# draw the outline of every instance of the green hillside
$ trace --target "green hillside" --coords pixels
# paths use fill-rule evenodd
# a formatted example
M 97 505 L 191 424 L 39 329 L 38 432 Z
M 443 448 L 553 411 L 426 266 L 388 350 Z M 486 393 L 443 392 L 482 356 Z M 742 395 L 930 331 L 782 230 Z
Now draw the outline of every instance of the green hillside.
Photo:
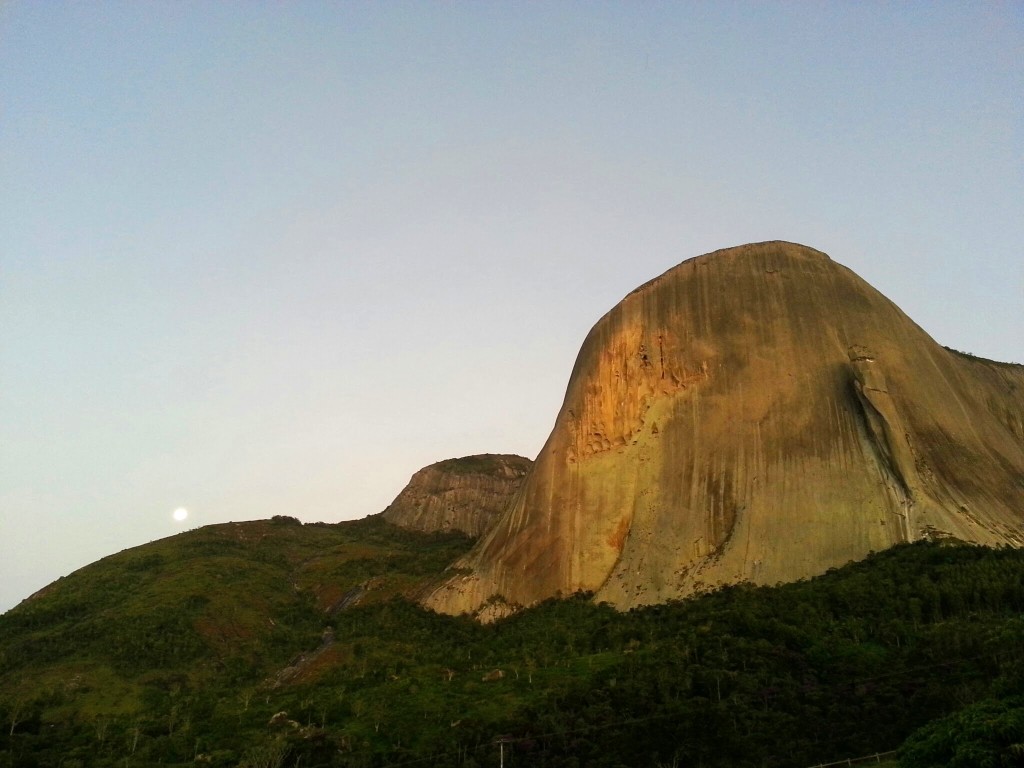
M 470 543 L 466 538 L 408 533 L 374 518 L 337 525 L 304 525 L 282 520 L 213 526 L 117 554 L 63 579 L 0 618 L 0 766 L 134 766 L 167 765 L 274 766 L 497 765 L 502 751 L 506 766 L 807 766 L 894 749 L 920 728 L 901 753 L 901 765 L 1019 765 L 1024 751 L 1024 636 L 1024 552 L 923 543 L 897 548 L 811 581 L 772 588 L 734 587 L 689 601 L 621 613 L 579 597 L 545 603 L 490 626 L 427 612 L 412 602 Z

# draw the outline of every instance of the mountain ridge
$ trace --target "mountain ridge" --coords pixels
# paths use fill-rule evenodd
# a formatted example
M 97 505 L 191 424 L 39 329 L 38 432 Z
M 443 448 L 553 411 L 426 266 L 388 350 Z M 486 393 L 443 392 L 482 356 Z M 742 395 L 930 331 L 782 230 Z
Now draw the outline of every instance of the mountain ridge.
M 382 514 L 340 524 L 302 523 L 291 517 L 207 526 L 109 556 L 53 583 L 0 617 L 0 766 L 285 765 L 379 766 L 414 763 L 478 765 L 497 760 L 496 745 L 516 764 L 620 766 L 640 764 L 765 765 L 793 768 L 897 747 L 902 768 L 948 764 L 961 746 L 1010 760 L 1021 740 L 1024 550 L 955 542 L 964 532 L 988 534 L 987 544 L 1016 543 L 1019 521 L 998 508 L 1016 509 L 1024 483 L 1016 451 L 1024 450 L 1024 367 L 979 359 L 939 347 L 892 303 L 823 254 L 790 244 L 770 243 L 716 252 L 735 262 L 734 280 L 709 279 L 721 258 L 683 262 L 684 286 L 671 269 L 606 313 L 583 345 L 552 434 L 498 521 L 476 543 L 460 533 L 424 533 L 392 525 Z M 755 523 L 785 532 L 765 544 L 824 574 L 776 586 L 735 583 L 738 545 L 755 538 Z M 490 624 L 426 610 L 421 606 L 470 582 L 501 586 L 479 563 L 490 547 L 503 556 L 509 584 L 555 590 L 521 600 L 496 590 L 468 610 L 479 620 L 517 614 Z M 861 556 L 827 536 L 852 523 L 885 543 L 909 541 Z M 463 481 L 497 466 L 486 454 L 432 464 Z M 688 593 L 671 580 L 681 530 L 703 535 L 688 543 Z M 592 592 L 551 577 L 592 577 L 608 551 L 617 556 Z M 413 503 L 416 513 L 445 500 L 440 484 Z M 465 514 L 474 514 L 473 485 L 455 483 Z M 794 521 L 788 501 L 816 501 Z M 757 522 L 758 505 L 782 519 Z M 730 294 L 751 300 L 715 309 Z M 1001 726 L 978 734 L 976 718 Z

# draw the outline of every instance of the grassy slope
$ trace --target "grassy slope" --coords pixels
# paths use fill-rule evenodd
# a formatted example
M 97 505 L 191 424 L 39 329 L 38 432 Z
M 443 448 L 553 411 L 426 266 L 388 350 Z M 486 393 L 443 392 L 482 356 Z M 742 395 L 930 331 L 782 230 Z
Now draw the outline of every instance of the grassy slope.
M 334 605 L 353 592 L 359 593 L 359 603 L 371 603 L 402 594 L 413 596 L 422 585 L 438 576 L 449 562 L 467 549 L 470 541 L 457 535 L 436 536 L 409 534 L 374 518 L 336 525 L 303 525 L 286 519 L 224 524 L 191 531 L 108 557 L 56 582 L 0 618 L 0 688 L 6 697 L 53 701 L 42 710 L 46 718 L 132 714 L 142 709 L 142 694 L 149 684 L 194 687 L 213 680 L 252 686 L 287 663 L 297 652 L 317 646 Z

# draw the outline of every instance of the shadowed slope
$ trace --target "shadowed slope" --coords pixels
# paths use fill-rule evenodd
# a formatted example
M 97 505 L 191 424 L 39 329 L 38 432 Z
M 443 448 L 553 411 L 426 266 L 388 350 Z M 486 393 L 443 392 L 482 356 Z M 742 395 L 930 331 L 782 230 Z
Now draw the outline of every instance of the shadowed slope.
M 514 504 L 460 565 L 470 571 L 453 578 L 428 599 L 429 606 L 448 612 L 475 611 L 494 594 L 521 605 L 583 589 L 622 608 L 688 595 L 706 586 L 748 580 L 761 583 L 795 580 L 898 543 L 932 535 L 988 544 L 1021 544 L 1024 518 L 1024 367 L 973 359 L 945 350 L 871 286 L 821 252 L 795 244 L 772 242 L 724 250 L 686 261 L 631 293 L 596 324 L 583 344 L 552 432 Z

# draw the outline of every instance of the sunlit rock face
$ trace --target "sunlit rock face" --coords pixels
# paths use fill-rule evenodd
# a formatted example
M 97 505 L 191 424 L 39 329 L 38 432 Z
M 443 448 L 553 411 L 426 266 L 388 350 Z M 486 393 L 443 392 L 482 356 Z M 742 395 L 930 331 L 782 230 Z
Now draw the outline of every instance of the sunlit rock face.
M 522 484 L 532 464 L 531 460 L 515 455 L 484 454 L 442 461 L 428 466 L 415 473 L 408 484 L 382 514 L 387 521 L 404 528 L 428 532 L 457 530 L 474 537 L 482 535 L 509 505 Z
M 929 536 L 983 543 L 1021 545 L 1024 537 L 1024 367 L 969 358 L 941 347 L 889 300 L 822 252 L 794 244 L 771 242 L 723 250 L 688 260 L 629 294 L 593 327 L 580 352 L 552 432 L 515 501 L 465 559 L 458 574 L 427 598 L 427 605 L 447 613 L 474 612 L 502 603 L 528 605 L 550 596 L 587 590 L 620 608 L 682 597 L 712 586 L 742 581 L 769 584 L 811 576 L 895 544 Z

